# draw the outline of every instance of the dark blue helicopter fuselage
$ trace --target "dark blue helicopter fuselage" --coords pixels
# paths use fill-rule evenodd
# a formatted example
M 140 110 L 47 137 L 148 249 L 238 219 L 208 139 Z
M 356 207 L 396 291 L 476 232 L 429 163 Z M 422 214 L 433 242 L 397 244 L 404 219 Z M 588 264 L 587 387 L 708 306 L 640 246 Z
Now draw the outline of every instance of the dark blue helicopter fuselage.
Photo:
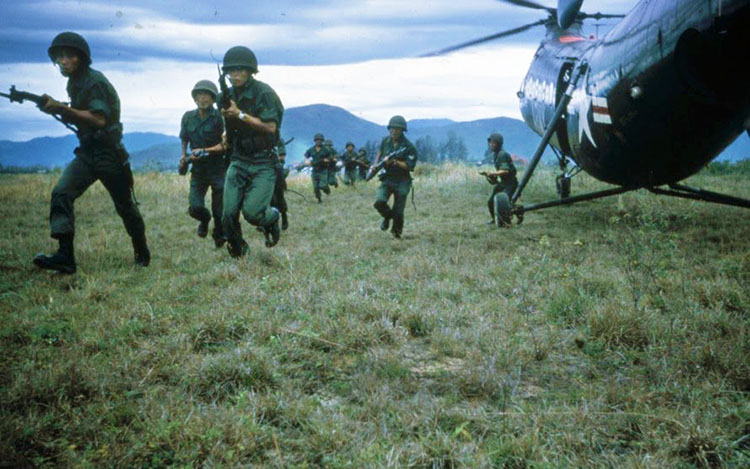
M 562 31 L 552 19 L 547 26 L 547 36 L 538 49 L 519 93 L 523 118 L 530 127 L 541 135 L 550 122 L 575 67 L 585 60 L 590 68 L 581 78 L 550 142 L 593 176 L 603 181 L 624 186 L 653 186 L 676 182 L 693 174 L 714 158 L 748 127 L 750 116 L 750 76 L 745 65 L 750 61 L 750 0 L 643 0 L 603 38 L 592 40 L 581 37 L 580 22 Z

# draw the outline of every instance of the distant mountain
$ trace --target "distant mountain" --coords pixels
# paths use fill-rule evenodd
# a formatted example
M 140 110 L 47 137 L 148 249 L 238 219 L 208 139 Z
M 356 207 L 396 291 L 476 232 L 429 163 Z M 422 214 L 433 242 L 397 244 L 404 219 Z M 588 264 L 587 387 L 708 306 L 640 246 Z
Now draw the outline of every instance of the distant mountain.
M 282 125 L 282 136 L 286 139 L 295 138 L 287 147 L 288 161 L 292 163 L 300 161 L 305 150 L 313 145 L 313 134 L 320 132 L 333 141 L 335 148 L 342 150 L 347 141 L 353 141 L 357 147 L 364 146 L 367 141 L 378 142 L 388 134 L 386 127 L 360 118 L 339 107 L 321 104 L 286 109 Z M 408 137 L 412 142 L 429 135 L 436 146 L 445 141 L 451 132 L 463 140 L 469 152 L 469 159 L 481 160 L 487 148 L 486 138 L 492 131 L 500 131 L 505 139 L 505 147 L 511 154 L 528 159 L 533 155 L 540 138 L 520 120 L 503 117 L 463 122 L 457 122 L 447 119 L 416 119 L 408 122 Z M 24 142 L 0 141 L 0 165 L 25 167 L 38 166 L 52 168 L 65 166 L 73 157 L 73 151 L 77 144 L 76 136 L 69 135 L 62 137 L 43 137 Z M 179 137 L 147 132 L 126 133 L 122 140 L 130 153 L 133 167 L 137 169 L 174 170 L 181 152 Z M 750 138 L 743 134 L 719 156 L 717 160 L 736 161 L 750 158 Z M 553 152 L 546 150 L 544 160 L 549 162 L 554 160 Z

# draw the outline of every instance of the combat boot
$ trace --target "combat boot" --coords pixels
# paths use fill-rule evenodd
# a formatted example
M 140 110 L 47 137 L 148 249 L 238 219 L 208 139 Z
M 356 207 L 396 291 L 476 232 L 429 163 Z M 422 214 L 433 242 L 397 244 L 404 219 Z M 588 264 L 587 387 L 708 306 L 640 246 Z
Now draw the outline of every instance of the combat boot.
M 282 221 L 281 225 L 281 229 L 285 231 L 286 230 L 288 229 L 289 225 L 288 220 L 288 216 L 286 211 L 282 211 L 284 212 L 281 212 L 281 217 Z
M 134 260 L 135 264 L 140 266 L 145 267 L 149 266 L 151 258 L 150 250 L 148 248 L 145 235 L 144 235 L 131 238 L 132 243 L 134 252 Z
M 33 262 L 36 266 L 44 269 L 53 270 L 67 274 L 72 274 L 76 272 L 76 265 L 74 256 L 73 239 L 73 235 L 65 235 L 58 238 L 59 246 L 58 251 L 53 255 L 38 254 L 34 257 Z
M 279 217 L 279 211 L 274 207 L 270 208 L 278 215 L 274 223 L 269 226 L 264 227 L 264 234 L 266 239 L 265 243 L 266 247 L 271 247 L 275 246 L 278 242 L 280 238 Z
M 210 218 L 207 219 L 201 220 L 197 229 L 197 233 L 198 237 L 203 238 L 207 237 Z
M 226 240 L 223 235 L 223 233 L 221 229 L 217 229 L 216 225 L 212 232 L 212 237 L 215 243 L 216 248 L 220 248 L 225 244 Z
M 381 223 L 380 228 L 382 231 L 386 231 L 389 229 L 390 223 L 390 217 L 384 217 Z
M 230 241 L 227 244 L 227 248 L 229 253 L 231 257 L 236 258 L 240 258 L 244 256 L 248 252 L 249 248 L 247 244 L 243 239 L 238 243 L 234 243 Z

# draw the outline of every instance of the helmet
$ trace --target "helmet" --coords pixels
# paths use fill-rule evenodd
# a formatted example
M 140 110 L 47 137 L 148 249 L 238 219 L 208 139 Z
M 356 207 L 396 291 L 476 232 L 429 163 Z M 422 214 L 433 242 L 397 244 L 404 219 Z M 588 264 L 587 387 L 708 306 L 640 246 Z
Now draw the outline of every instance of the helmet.
M 400 128 L 404 130 L 405 131 L 407 130 L 407 126 L 406 121 L 404 117 L 399 115 L 394 115 L 390 120 L 387 127 L 390 129 L 391 128 Z
M 346 143 L 345 147 L 347 148 L 351 146 L 352 147 L 354 147 L 355 146 L 353 142 L 350 141 Z
M 320 140 L 323 141 L 324 139 L 324 137 L 322 133 L 316 133 L 314 137 L 314 141 Z
M 367 153 L 366 149 L 364 148 L 360 148 L 358 151 L 358 153 L 362 155 L 366 155 Z
M 88 66 L 91 64 L 90 51 L 88 44 L 82 36 L 73 32 L 64 32 L 57 35 L 53 40 L 48 50 L 49 58 L 54 61 L 55 52 L 57 48 L 68 47 L 74 49 L 81 53 Z
M 223 65 L 222 70 L 226 73 L 229 69 L 236 68 L 243 68 L 248 69 L 253 73 L 258 73 L 258 63 L 255 55 L 249 48 L 242 46 L 236 46 L 229 49 L 225 54 L 223 60 Z
M 500 148 L 502 148 L 503 142 L 503 138 L 501 134 L 497 132 L 492 132 L 494 133 L 491 133 L 487 140 L 489 141 L 487 142 L 494 141 L 497 143 Z
M 218 95 L 218 91 L 216 85 L 212 81 L 208 80 L 199 80 L 194 86 L 191 92 L 192 97 L 195 99 L 196 93 L 200 91 L 211 93 L 215 101 Z
M 333 144 L 331 140 L 330 139 L 326 139 L 328 140 L 325 140 L 324 145 L 327 146 L 332 146 Z

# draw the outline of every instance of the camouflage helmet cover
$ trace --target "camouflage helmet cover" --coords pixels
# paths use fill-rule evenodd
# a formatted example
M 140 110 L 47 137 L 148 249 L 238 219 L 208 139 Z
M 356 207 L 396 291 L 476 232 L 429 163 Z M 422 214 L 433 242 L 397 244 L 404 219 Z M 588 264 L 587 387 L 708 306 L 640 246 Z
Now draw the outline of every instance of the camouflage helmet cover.
M 85 40 L 81 35 L 74 32 L 64 32 L 57 35 L 53 40 L 48 50 L 48 55 L 54 62 L 57 49 L 65 47 L 71 48 L 80 52 L 84 57 L 84 59 L 89 66 L 91 63 L 91 58 L 89 46 Z
M 503 139 L 502 135 L 498 132 L 495 132 L 491 133 L 487 140 L 489 141 L 487 142 L 494 141 L 498 144 L 501 149 L 503 144 Z
M 404 117 L 399 115 L 395 115 L 390 119 L 387 127 L 390 129 L 391 128 L 400 128 L 404 130 L 405 131 L 407 131 L 407 125 L 406 121 Z
M 358 150 L 358 153 L 362 155 L 366 155 L 367 153 L 366 149 L 363 147 Z
M 324 139 L 324 137 L 322 133 L 316 133 L 314 137 L 314 141 L 319 141 L 317 140 L 323 141 Z
M 218 91 L 216 85 L 212 81 L 208 80 L 199 80 L 194 86 L 191 92 L 192 97 L 195 99 L 197 91 L 202 91 L 207 92 L 212 95 L 214 100 L 216 100 L 218 95 Z
M 244 69 L 248 69 L 253 73 L 258 73 L 258 63 L 255 54 L 248 48 L 244 46 L 236 46 L 229 49 L 225 54 L 223 60 L 223 64 L 222 71 L 227 72 L 231 69 L 241 68 Z
M 332 146 L 333 144 L 332 140 L 328 139 L 326 141 L 325 139 L 324 145 L 327 146 Z

